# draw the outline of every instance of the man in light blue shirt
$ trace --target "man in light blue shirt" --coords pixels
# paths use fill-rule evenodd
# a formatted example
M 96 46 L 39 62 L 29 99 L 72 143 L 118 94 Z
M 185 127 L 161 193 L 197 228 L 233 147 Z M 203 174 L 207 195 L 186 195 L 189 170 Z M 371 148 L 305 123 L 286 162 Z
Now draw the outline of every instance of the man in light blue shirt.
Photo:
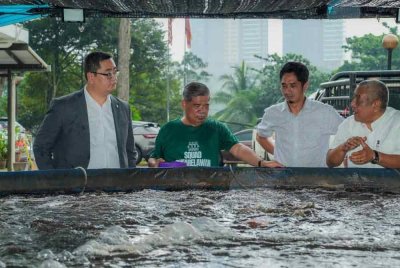
M 267 108 L 261 122 L 257 127 L 257 140 L 264 149 L 274 156 L 275 161 L 289 167 L 326 167 L 326 154 L 328 150 L 330 136 L 336 134 L 338 126 L 343 120 L 343 119 L 332 106 L 306 98 L 305 93 L 309 85 L 308 80 L 309 72 L 306 66 L 299 62 L 287 62 L 280 71 L 281 91 L 285 101 Z M 274 137 L 275 143 L 271 141 L 271 137 Z

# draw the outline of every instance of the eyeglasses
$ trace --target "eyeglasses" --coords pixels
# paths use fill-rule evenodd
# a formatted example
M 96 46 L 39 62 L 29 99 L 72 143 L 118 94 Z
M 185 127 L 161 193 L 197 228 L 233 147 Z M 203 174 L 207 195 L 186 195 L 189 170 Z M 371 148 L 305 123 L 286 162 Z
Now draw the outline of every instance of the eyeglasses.
M 105 76 L 110 80 L 114 77 L 118 77 L 119 73 L 119 71 L 117 70 L 115 71 L 105 73 L 93 72 L 92 73 L 101 75 Z

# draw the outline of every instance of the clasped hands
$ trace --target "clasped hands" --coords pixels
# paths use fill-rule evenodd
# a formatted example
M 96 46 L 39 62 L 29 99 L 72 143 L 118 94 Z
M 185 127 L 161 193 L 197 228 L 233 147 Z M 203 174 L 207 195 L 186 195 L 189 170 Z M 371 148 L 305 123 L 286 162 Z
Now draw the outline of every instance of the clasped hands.
M 346 142 L 342 144 L 342 151 L 346 153 L 351 150 L 356 148 L 361 145 L 362 149 L 361 150 L 354 152 L 350 155 L 348 159 L 352 161 L 354 164 L 359 165 L 365 164 L 370 162 L 374 157 L 374 152 L 366 143 L 367 138 L 365 137 L 354 136 L 354 137 L 349 138 Z

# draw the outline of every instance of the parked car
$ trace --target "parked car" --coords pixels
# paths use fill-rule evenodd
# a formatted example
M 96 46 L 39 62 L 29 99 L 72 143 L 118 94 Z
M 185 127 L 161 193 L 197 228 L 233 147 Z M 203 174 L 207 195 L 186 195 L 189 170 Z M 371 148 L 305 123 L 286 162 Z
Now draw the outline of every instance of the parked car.
M 155 141 L 158 134 L 160 128 L 158 124 L 153 122 L 137 121 L 132 121 L 135 144 L 137 152 L 137 160 L 136 164 L 139 164 L 143 158 L 147 161 L 151 153 L 154 149 L 155 145 Z
M 235 133 L 233 134 L 236 136 L 240 143 L 241 143 L 245 145 L 250 148 L 252 148 L 252 133 L 253 129 L 244 129 L 246 130 L 242 130 Z
M 253 129 L 245 129 L 234 133 L 235 137 L 236 136 L 240 143 L 241 143 L 252 149 L 252 137 Z M 229 151 L 222 150 L 221 152 L 223 164 L 235 164 L 242 163 L 242 161 L 233 156 Z
M 0 117 L 0 130 L 2 130 L 7 131 L 8 127 L 8 118 L 6 117 Z M 24 133 L 26 132 L 25 128 L 20 124 L 21 123 L 15 122 L 16 129 L 17 127 L 20 133 Z

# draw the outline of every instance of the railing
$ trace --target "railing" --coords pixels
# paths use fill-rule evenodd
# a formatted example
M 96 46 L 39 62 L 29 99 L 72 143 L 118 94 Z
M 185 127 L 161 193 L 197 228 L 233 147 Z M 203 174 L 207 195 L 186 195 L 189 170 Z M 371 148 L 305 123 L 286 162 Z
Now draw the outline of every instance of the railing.
M 320 101 L 331 105 L 342 115 L 346 117 L 352 114 L 351 105 L 350 105 L 353 93 L 358 83 L 366 79 L 375 78 L 380 80 L 386 84 L 390 92 L 389 106 L 395 107 L 396 109 L 400 108 L 400 87 L 400 70 L 383 70 L 381 71 L 359 71 L 341 72 L 337 73 L 331 78 L 329 82 L 321 83 L 319 94 L 316 99 Z

